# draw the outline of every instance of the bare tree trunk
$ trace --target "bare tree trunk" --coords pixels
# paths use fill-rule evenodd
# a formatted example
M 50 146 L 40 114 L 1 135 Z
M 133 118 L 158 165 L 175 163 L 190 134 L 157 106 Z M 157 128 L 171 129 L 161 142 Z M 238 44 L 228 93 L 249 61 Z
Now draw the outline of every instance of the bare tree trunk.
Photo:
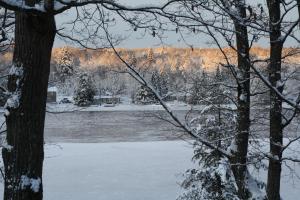
M 267 186 L 267 193 L 268 199 L 276 200 L 280 200 L 280 191 L 281 169 L 281 162 L 279 161 L 282 157 L 282 148 L 281 148 L 283 140 L 282 112 L 282 99 L 272 90 L 270 90 L 270 151 L 271 157 L 269 160 L 269 164 Z M 276 88 L 280 92 L 284 91 L 281 85 L 281 62 L 283 43 L 280 39 L 281 37 L 281 25 L 279 21 L 281 16 L 280 9 L 280 0 L 267 0 L 268 5 L 270 21 L 270 62 L 268 67 L 269 75 L 269 80 L 272 86 Z
M 250 123 L 250 73 L 249 50 L 249 44 L 248 40 L 247 27 L 240 22 L 242 21 L 234 20 L 236 34 L 238 65 L 239 74 L 238 79 L 238 86 L 237 90 L 238 94 L 237 107 L 237 134 L 235 137 L 236 149 L 233 153 L 233 157 L 231 161 L 233 171 L 239 191 L 238 192 L 240 199 L 248 199 L 250 195 L 249 191 L 246 184 L 247 170 L 247 160 L 248 146 Z M 239 18 L 246 18 L 246 9 L 244 4 L 237 0 L 237 6 L 239 13 Z
M 26 14 L 16 12 L 15 37 L 15 46 L 13 60 L 13 66 L 10 73 L 8 85 L 11 96 L 6 106 L 9 113 L 6 114 L 7 132 L 7 139 L 8 147 L 3 149 L 3 158 L 5 170 L 5 181 L 4 200 L 40 200 L 43 198 L 42 175 L 44 152 L 43 148 L 44 142 L 44 125 L 48 80 L 50 65 L 51 52 L 56 30 L 54 16 L 46 14 Z M 35 2 L 28 0 L 27 4 Z

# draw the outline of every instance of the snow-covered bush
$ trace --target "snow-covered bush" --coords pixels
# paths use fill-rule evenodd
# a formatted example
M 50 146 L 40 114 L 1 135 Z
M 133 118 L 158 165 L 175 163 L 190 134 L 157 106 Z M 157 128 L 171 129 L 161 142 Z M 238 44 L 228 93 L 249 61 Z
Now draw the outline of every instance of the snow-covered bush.
M 75 105 L 82 106 L 88 106 L 92 104 L 94 96 L 95 96 L 96 90 L 91 77 L 86 73 L 82 73 L 79 77 L 79 81 L 74 93 L 74 101 Z

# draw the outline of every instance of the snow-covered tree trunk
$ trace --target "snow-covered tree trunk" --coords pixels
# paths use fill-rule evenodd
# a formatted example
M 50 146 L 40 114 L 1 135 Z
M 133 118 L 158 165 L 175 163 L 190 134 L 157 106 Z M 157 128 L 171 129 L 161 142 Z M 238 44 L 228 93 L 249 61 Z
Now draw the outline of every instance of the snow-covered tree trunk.
M 272 90 L 270 90 L 270 154 L 268 174 L 267 187 L 267 193 L 268 199 L 276 200 L 280 200 L 280 188 L 281 170 L 281 166 L 282 148 L 281 148 L 283 140 L 282 112 L 282 99 Z M 279 83 L 281 83 L 281 63 L 283 43 L 280 38 L 281 38 L 281 25 L 280 18 L 281 20 L 280 3 L 282 1 L 276 0 L 268 0 L 267 2 L 269 11 L 270 29 L 270 62 L 268 67 L 269 75 L 269 80 L 272 86 L 282 93 L 283 89 L 283 85 Z
M 44 154 L 43 146 L 44 144 L 44 126 L 48 79 L 50 67 L 50 57 L 56 30 L 54 16 L 46 14 L 33 14 L 16 12 L 15 35 L 15 46 L 12 66 L 9 77 L 8 86 L 10 93 L 10 97 L 6 104 L 7 142 L 6 148 L 3 149 L 3 158 L 5 170 L 5 179 L 4 200 L 40 200 L 43 198 L 42 177 L 42 173 Z M 26 0 L 27 6 L 32 6 L 38 1 Z
M 248 38 L 247 29 L 246 25 L 244 25 L 242 20 L 246 18 L 246 10 L 243 0 L 236 0 L 236 4 L 238 15 L 239 13 L 238 19 L 234 19 L 234 23 L 236 34 L 237 55 L 238 61 L 238 84 L 237 93 L 238 97 L 237 102 L 237 133 L 234 140 L 236 148 L 232 150 L 233 156 L 231 160 L 232 168 L 238 188 L 238 194 L 241 199 L 247 199 L 249 196 L 249 191 L 246 184 L 247 170 L 247 161 L 248 145 L 250 125 L 250 72 L 249 49 L 249 45 Z

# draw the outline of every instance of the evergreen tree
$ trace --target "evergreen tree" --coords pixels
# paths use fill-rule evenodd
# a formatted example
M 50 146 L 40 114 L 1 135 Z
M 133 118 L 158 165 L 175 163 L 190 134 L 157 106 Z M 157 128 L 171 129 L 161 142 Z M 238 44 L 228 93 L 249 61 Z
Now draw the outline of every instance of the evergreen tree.
M 225 86 L 226 78 L 222 72 L 221 71 L 219 67 L 217 67 L 216 72 L 210 76 L 203 70 L 201 76 L 197 75 L 193 78 L 193 84 L 191 88 L 191 92 L 190 103 L 193 104 L 213 104 L 217 106 L 228 103 L 230 102 L 228 98 L 230 96 L 231 92 L 229 88 Z
M 138 61 L 134 52 L 133 52 L 130 57 L 130 62 L 132 66 L 136 66 L 138 62 Z
M 198 163 L 198 167 L 186 171 L 184 175 L 185 180 L 182 182 L 182 186 L 186 191 L 176 200 L 240 200 L 238 193 L 238 189 L 232 166 L 230 161 L 218 151 L 207 147 L 196 141 L 194 145 L 194 161 Z M 212 144 L 221 149 L 226 149 L 231 154 L 237 151 L 237 144 L 235 139 L 233 139 L 237 133 L 237 116 L 236 112 L 225 109 L 222 108 L 222 104 L 226 101 L 223 95 L 225 87 L 221 85 L 223 79 L 219 70 L 217 70 L 214 76 L 214 84 L 210 84 L 207 89 L 208 93 L 207 103 L 210 103 L 200 112 L 200 116 L 191 120 L 189 124 L 193 132 L 199 135 L 199 137 L 204 138 Z M 245 176 L 245 181 L 254 188 L 264 189 L 264 184 L 252 178 L 248 171 L 246 169 Z M 260 199 L 259 197 L 255 198 L 255 193 L 252 199 Z
M 223 82 L 224 84 L 224 79 L 223 75 L 220 70 L 219 66 L 217 66 L 216 72 L 215 72 L 213 80 L 209 91 L 210 93 L 210 101 L 214 104 L 220 106 L 220 105 L 225 103 L 228 102 L 226 97 L 225 94 L 226 93 L 229 91 L 224 87 Z
M 231 170 L 229 161 L 218 152 L 219 151 L 209 149 L 199 143 L 196 142 L 194 146 L 194 161 L 199 162 L 199 167 L 193 169 L 187 170 L 184 175 L 185 179 L 182 183 L 182 187 L 187 191 L 179 197 L 178 200 L 238 200 L 236 187 L 234 177 Z M 229 138 L 234 135 L 236 123 L 235 114 L 221 109 L 212 105 L 205 107 L 201 112 L 201 116 L 192 120 L 190 122 L 195 132 L 213 143 L 217 146 L 223 149 L 234 145 Z
M 57 70 L 60 80 L 64 83 L 66 79 L 74 74 L 74 64 L 73 57 L 67 48 L 64 47 L 62 50 L 61 54 L 58 60 L 57 66 Z
M 169 90 L 168 86 L 169 84 L 169 78 L 167 73 L 163 71 L 161 71 L 160 76 L 161 77 L 160 82 L 161 88 L 160 93 L 162 97 L 163 95 L 163 97 L 168 94 Z
M 270 93 L 269 89 L 259 78 L 255 78 L 253 82 L 254 82 L 252 87 L 253 87 L 255 91 L 252 93 L 257 93 L 260 95 L 256 95 L 256 97 L 252 99 L 257 100 L 257 103 L 263 105 L 269 105 L 270 103 Z M 261 71 L 260 73 L 266 77 L 268 76 L 268 69 L 265 67 L 261 67 Z
M 147 53 L 147 61 L 149 65 L 153 64 L 154 62 L 154 53 L 152 48 L 150 48 Z
M 156 97 L 155 96 L 151 90 L 147 87 L 143 85 L 141 85 L 139 89 L 138 89 L 136 94 L 135 97 L 135 102 L 139 104 L 147 104 L 156 103 L 157 101 Z
M 183 61 L 182 63 L 182 59 L 179 55 L 176 59 L 175 57 L 173 63 L 171 67 L 172 67 L 171 79 L 172 79 L 171 85 L 173 92 L 175 92 L 178 97 L 184 92 L 186 92 L 187 79 L 186 72 L 182 67 Z
M 225 79 L 224 78 L 222 73 L 220 69 L 220 67 L 218 64 L 215 74 L 215 80 L 221 82 Z
M 209 78 L 207 73 L 203 70 L 201 74 L 200 73 L 196 73 L 196 74 L 192 79 L 192 85 L 190 94 L 191 94 L 189 101 L 190 104 L 195 104 L 193 105 L 200 104 L 204 104 L 205 103 L 205 99 L 207 99 L 209 95 L 208 94 L 209 90 L 208 85 L 209 87 Z
M 94 96 L 96 92 L 96 90 L 91 77 L 86 73 L 82 73 L 79 77 L 79 81 L 76 89 L 74 93 L 74 99 L 75 105 L 82 106 L 88 106 L 92 104 Z
M 151 82 L 153 87 L 158 93 L 161 97 L 164 97 L 168 92 L 168 88 L 167 83 L 168 85 L 167 79 L 167 75 L 163 72 L 159 73 L 156 69 L 152 74 L 151 78 Z

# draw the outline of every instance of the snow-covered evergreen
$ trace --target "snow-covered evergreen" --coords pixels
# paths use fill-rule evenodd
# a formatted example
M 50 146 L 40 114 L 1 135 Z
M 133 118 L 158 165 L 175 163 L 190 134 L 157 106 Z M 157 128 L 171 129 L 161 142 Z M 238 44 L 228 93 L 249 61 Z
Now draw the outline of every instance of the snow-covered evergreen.
M 137 92 L 135 96 L 135 103 L 140 104 L 147 104 L 156 103 L 157 101 L 156 97 L 155 96 L 150 89 L 143 85 L 141 85 L 137 91 Z
M 203 70 L 202 72 L 199 72 L 194 75 L 192 79 L 192 85 L 190 89 L 190 94 L 191 94 L 189 102 L 190 103 L 196 105 L 194 104 L 199 104 L 204 103 L 206 98 L 208 98 L 209 86 L 209 78 L 207 73 Z
M 96 90 L 91 77 L 90 75 L 86 73 L 82 73 L 79 77 L 79 81 L 76 89 L 74 93 L 74 101 L 75 105 L 82 106 L 87 106 L 92 104 L 94 96 L 95 96 Z
M 64 47 L 61 52 L 57 62 L 56 69 L 59 77 L 62 82 L 65 82 L 66 79 L 74 74 L 75 70 L 74 67 L 74 60 L 73 62 L 74 57 L 70 52 L 68 49 L 69 48 Z
M 196 168 L 187 170 L 184 175 L 185 179 L 182 184 L 182 186 L 186 191 L 177 200 L 234 200 L 238 199 L 237 194 L 237 190 L 233 175 L 231 170 L 229 161 L 216 150 L 213 150 L 206 147 L 195 141 L 194 148 L 194 161 L 199 164 Z M 218 108 L 213 105 L 209 105 L 202 110 L 200 116 L 191 120 L 190 124 L 197 133 L 213 143 L 217 146 L 223 149 L 227 149 L 230 146 L 232 138 L 235 132 L 236 122 L 234 113 Z
M 151 77 L 151 83 L 154 88 L 162 98 L 163 97 L 168 93 L 168 77 L 166 73 L 164 72 L 159 72 L 156 70 L 154 70 Z

